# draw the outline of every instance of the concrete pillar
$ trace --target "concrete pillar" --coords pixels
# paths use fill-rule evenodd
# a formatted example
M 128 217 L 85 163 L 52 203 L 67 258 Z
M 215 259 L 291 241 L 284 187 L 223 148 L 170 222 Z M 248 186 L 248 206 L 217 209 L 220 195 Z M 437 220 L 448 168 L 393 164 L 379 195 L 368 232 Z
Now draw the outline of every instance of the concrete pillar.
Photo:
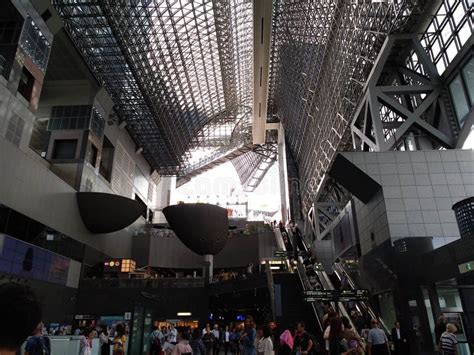
M 205 274 L 205 278 L 206 276 L 208 280 L 212 280 L 213 278 L 213 255 L 207 254 L 205 255 L 204 256 Z

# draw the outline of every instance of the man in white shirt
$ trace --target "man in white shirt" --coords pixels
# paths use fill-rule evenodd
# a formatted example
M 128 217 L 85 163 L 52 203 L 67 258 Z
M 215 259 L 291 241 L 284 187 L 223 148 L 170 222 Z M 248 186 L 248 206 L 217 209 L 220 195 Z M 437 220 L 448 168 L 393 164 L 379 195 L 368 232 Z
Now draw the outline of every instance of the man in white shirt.
M 171 324 L 169 334 L 169 342 L 174 345 L 178 344 L 177 343 L 177 330 L 174 325 L 175 324 Z
M 214 337 L 213 348 L 213 353 L 214 355 L 218 355 L 219 354 L 220 332 L 219 334 L 218 324 L 215 324 L 214 327 L 211 331 Z

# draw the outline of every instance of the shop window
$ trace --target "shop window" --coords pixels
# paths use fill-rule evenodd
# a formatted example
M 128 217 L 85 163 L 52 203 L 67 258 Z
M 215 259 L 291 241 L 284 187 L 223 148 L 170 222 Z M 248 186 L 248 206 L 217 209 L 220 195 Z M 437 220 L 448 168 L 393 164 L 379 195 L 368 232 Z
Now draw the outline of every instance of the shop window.
M 94 144 L 90 143 L 90 148 L 87 155 L 87 160 L 89 164 L 95 168 L 96 166 L 97 159 L 98 155 L 98 150 L 96 146 Z
M 107 181 L 111 182 L 111 178 L 113 166 L 114 151 L 114 147 L 108 138 L 104 137 L 102 149 L 101 159 L 100 161 L 99 172 Z
M 63 140 L 59 139 L 54 141 L 53 153 L 52 154 L 52 159 L 74 159 L 76 155 L 76 152 L 78 141 L 77 139 L 65 139 Z
M 24 67 L 22 71 L 22 72 L 18 88 L 18 92 L 29 102 L 31 98 L 35 81 L 33 75 Z
M 463 68 L 462 71 L 463 78 L 466 85 L 466 87 L 469 99 L 471 103 L 471 106 L 474 105 L 474 57 L 472 57 L 466 64 Z
M 462 81 L 461 75 L 458 74 L 454 79 L 449 85 L 449 88 L 453 104 L 457 118 L 461 127 L 463 126 L 465 118 L 469 112 L 469 106 L 467 98 L 465 94 L 464 87 Z

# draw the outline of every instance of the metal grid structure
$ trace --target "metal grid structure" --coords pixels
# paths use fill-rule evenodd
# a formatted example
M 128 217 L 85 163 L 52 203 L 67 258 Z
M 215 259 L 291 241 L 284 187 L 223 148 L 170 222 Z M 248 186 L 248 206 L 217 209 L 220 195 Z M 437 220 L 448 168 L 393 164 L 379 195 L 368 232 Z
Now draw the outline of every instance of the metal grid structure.
M 270 168 L 277 159 L 277 145 L 273 144 L 264 144 L 232 160 L 232 163 L 237 172 L 244 191 L 249 192 L 253 192 L 258 186 L 263 179 Z
M 269 103 L 268 117 L 278 116 L 284 125 L 287 143 L 296 161 L 298 167 L 303 213 L 307 214 L 317 196 L 323 177 L 337 150 L 351 149 L 349 126 L 356 107 L 361 97 L 363 87 L 387 35 L 392 33 L 409 32 L 423 10 L 425 1 L 397 1 L 389 2 L 326 0 L 316 2 L 276 0 L 274 11 L 274 22 L 272 43 Z
M 184 170 L 189 170 L 191 151 L 198 147 L 209 147 L 210 152 L 247 144 L 251 136 L 252 82 L 253 78 L 252 57 L 252 3 L 244 0 L 200 0 L 196 1 L 164 0 L 77 1 L 71 0 L 54 0 L 53 4 L 65 21 L 65 28 L 101 84 L 105 86 L 115 103 L 117 113 L 121 119 L 126 121 L 128 129 L 150 165 L 163 175 L 184 174 Z

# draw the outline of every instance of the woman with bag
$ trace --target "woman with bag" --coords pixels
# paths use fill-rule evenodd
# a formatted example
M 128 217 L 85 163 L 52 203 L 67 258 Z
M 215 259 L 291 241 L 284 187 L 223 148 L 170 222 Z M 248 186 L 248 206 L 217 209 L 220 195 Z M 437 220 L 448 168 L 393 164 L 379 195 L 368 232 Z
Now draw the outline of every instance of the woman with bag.
M 264 327 L 258 329 L 257 336 L 258 336 L 257 349 L 257 355 L 272 355 L 274 354 L 273 349 L 273 343 L 271 339 L 271 332 L 269 327 L 268 326 L 264 326 Z
M 127 338 L 125 335 L 125 329 L 123 325 L 119 323 L 116 327 L 116 335 L 113 340 L 113 355 L 124 355 L 125 353 Z

